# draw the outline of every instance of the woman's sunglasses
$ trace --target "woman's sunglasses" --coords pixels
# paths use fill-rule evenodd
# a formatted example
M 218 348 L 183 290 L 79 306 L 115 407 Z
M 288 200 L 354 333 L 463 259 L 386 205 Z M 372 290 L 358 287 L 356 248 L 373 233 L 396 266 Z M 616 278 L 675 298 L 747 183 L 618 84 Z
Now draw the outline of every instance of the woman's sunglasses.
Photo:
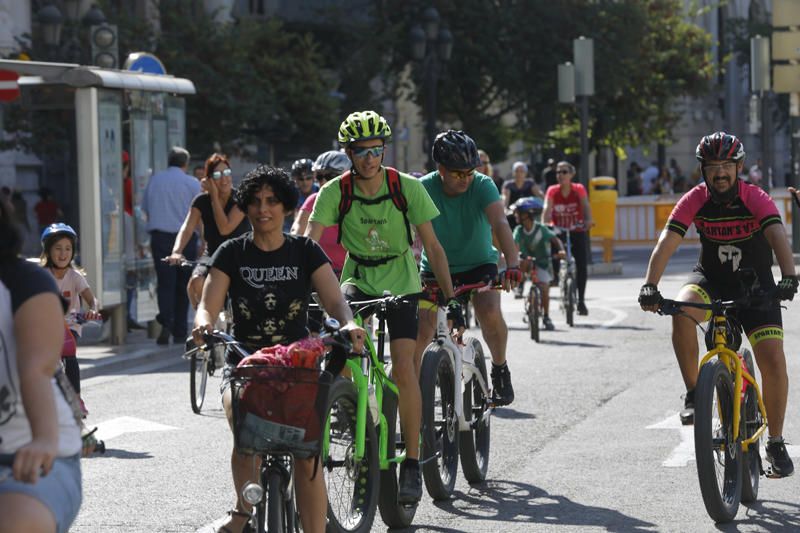
M 222 171 L 217 170 L 212 173 L 212 177 L 214 180 L 218 180 L 222 178 L 223 176 L 226 177 L 230 177 L 232 174 L 231 168 L 230 170 L 229 168 Z

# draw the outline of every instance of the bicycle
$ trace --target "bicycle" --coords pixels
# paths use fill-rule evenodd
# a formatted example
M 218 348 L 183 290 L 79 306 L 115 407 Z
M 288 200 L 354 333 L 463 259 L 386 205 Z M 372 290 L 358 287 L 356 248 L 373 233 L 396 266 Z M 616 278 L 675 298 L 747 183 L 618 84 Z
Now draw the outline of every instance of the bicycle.
M 483 349 L 480 341 L 472 337 L 464 338 L 448 326 L 446 307 L 439 305 L 437 311 L 437 327 L 435 337 L 423 353 L 420 375 L 423 409 L 422 437 L 423 443 L 423 474 L 427 491 L 434 500 L 449 499 L 454 489 L 459 458 L 464 476 L 470 484 L 485 481 L 488 470 L 490 443 L 490 418 L 494 408 L 491 398 Z M 491 281 L 458 286 L 455 290 L 456 297 L 462 300 L 473 293 L 498 288 Z
M 325 473 L 329 500 L 328 531 L 343 532 L 367 532 L 371 530 L 377 507 L 385 524 L 389 527 L 408 527 L 416 514 L 417 504 L 407 505 L 398 503 L 398 465 L 405 460 L 405 444 L 398 427 L 398 389 L 386 369 L 385 356 L 386 314 L 388 307 L 409 302 L 401 296 L 387 295 L 380 298 L 349 302 L 358 325 L 363 326 L 365 316 L 374 314 L 378 322 L 374 340 L 370 334 L 365 337 L 365 353 L 349 356 L 345 363 L 349 377 L 336 378 L 330 389 L 326 428 L 322 451 L 322 466 Z
M 576 229 L 557 226 L 552 227 L 565 235 L 565 242 L 566 258 L 561 260 L 559 264 L 559 285 L 561 297 L 559 307 L 564 312 L 567 324 L 572 328 L 574 325 L 574 318 L 577 302 L 576 266 L 572 251 L 570 231 Z
M 224 346 L 218 344 L 214 350 L 195 346 L 189 338 L 186 342 L 186 348 L 183 358 L 189 360 L 190 364 L 189 372 L 190 378 L 190 402 L 192 410 L 195 414 L 200 414 L 203 407 L 207 385 L 208 376 L 213 376 L 217 368 L 224 364 L 225 352 Z M 230 298 L 226 295 L 225 305 L 215 324 L 215 329 L 230 334 L 232 330 L 233 320 L 232 308 Z M 201 261 L 192 261 L 183 259 L 177 267 L 192 268 L 205 263 Z
M 313 457 L 320 453 L 329 389 L 334 377 L 331 373 L 318 367 L 282 366 L 259 364 L 245 364 L 235 368 L 231 373 L 232 425 L 236 450 L 261 458 L 258 480 L 246 484 L 242 489 L 242 498 L 252 506 L 252 515 L 249 521 L 250 531 L 262 533 L 300 532 L 299 514 L 295 504 L 293 476 L 295 457 Z M 317 340 L 325 346 L 332 347 L 341 360 L 351 348 L 350 342 L 338 333 L 339 325 L 335 319 L 327 319 L 325 325 L 326 334 Z M 203 336 L 207 344 L 216 344 L 232 350 L 243 359 L 250 355 L 235 338 L 217 330 Z
M 766 303 L 774 299 L 769 293 L 747 293 L 744 297 L 734 300 L 713 300 L 710 304 L 663 299 L 659 304 L 658 314 L 671 315 L 681 313 L 681 306 L 711 311 L 712 317 L 706 335 L 707 352 L 700 361 L 700 370 L 695 392 L 694 433 L 697 470 L 703 500 L 709 516 L 716 522 L 728 522 L 736 516 L 740 502 L 748 503 L 757 500 L 760 475 L 765 473 L 761 465 L 760 440 L 767 427 L 767 416 L 759 387 L 754 376 L 755 370 L 752 353 L 746 349 L 740 352 L 741 338 L 741 327 L 729 312 L 736 309 L 752 307 L 754 303 Z

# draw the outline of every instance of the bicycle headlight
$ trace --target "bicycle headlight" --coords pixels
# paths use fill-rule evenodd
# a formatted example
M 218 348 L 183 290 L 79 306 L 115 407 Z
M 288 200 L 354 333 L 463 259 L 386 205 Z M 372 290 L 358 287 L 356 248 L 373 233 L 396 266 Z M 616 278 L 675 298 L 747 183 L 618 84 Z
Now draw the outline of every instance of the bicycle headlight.
M 264 494 L 264 489 L 257 483 L 251 482 L 246 484 L 242 491 L 242 497 L 247 503 L 251 505 L 255 505 L 259 503 L 262 499 Z

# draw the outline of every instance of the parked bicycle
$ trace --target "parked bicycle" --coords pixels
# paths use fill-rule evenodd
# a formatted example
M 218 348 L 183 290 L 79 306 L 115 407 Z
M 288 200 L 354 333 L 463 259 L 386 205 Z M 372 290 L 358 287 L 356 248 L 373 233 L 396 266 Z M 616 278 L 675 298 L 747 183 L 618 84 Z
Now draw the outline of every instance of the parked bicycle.
M 408 527 L 416 514 L 417 504 L 407 505 L 398 503 L 399 481 L 399 465 L 405 458 L 405 444 L 399 427 L 398 410 L 398 387 L 391 379 L 385 358 L 386 313 L 391 306 L 405 303 L 404 297 L 387 295 L 381 298 L 350 302 L 357 324 L 363 327 L 363 317 L 373 315 L 377 322 L 374 339 L 367 334 L 364 354 L 350 356 L 346 362 L 345 374 L 350 377 L 336 379 L 331 386 L 326 431 L 327 438 L 323 443 L 322 460 L 329 500 L 328 531 L 341 532 L 371 532 L 377 506 L 387 527 Z
M 490 443 L 490 420 L 494 407 L 492 403 L 483 349 L 479 340 L 463 336 L 448 326 L 446 307 L 439 305 L 437 311 L 437 328 L 435 337 L 424 352 L 420 374 L 423 408 L 422 438 L 423 442 L 423 475 L 427 491 L 435 501 L 450 498 L 454 489 L 459 458 L 464 476 L 469 483 L 484 482 L 488 470 Z M 455 296 L 462 300 L 469 298 L 473 292 L 496 289 L 496 285 L 490 282 L 463 285 L 455 288 Z
M 709 516 L 717 522 L 728 522 L 736 516 L 740 502 L 752 502 L 757 499 L 760 475 L 764 473 L 761 464 L 760 441 L 767 428 L 767 417 L 759 386 L 755 378 L 755 369 L 751 352 L 747 349 L 739 351 L 741 344 L 741 327 L 735 317 L 735 310 L 758 307 L 775 300 L 769 293 L 750 293 L 739 299 L 727 301 L 715 300 L 708 304 L 664 299 L 659 305 L 659 314 L 670 315 L 681 313 L 681 307 L 690 307 L 711 311 L 712 317 L 705 337 L 708 351 L 700 361 L 700 369 L 695 392 L 694 431 L 696 461 L 699 481 L 704 503 Z
M 561 260 L 559 266 L 560 309 L 564 312 L 567 324 L 571 327 L 574 326 L 574 316 L 577 304 L 576 266 L 572 251 L 572 247 L 570 231 L 576 229 L 557 226 L 553 226 L 555 230 L 559 231 L 565 244 L 566 258 Z
M 192 410 L 195 414 L 200 414 L 203 406 L 209 376 L 213 376 L 217 368 L 221 368 L 224 364 L 225 354 L 225 344 L 217 344 L 212 347 L 206 346 L 197 347 L 191 339 L 187 339 L 185 352 L 183 358 L 189 360 L 190 390 L 190 402 Z M 225 307 L 220 313 L 214 328 L 228 334 L 232 333 L 232 311 L 230 299 L 226 295 Z M 182 260 L 178 266 L 184 268 L 193 268 L 203 262 L 199 261 Z
M 242 488 L 241 498 L 252 506 L 252 515 L 249 521 L 250 532 L 300 532 L 300 521 L 295 502 L 293 475 L 295 457 L 309 458 L 319 455 L 325 433 L 329 388 L 334 376 L 329 370 L 322 370 L 318 364 L 310 366 L 284 366 L 261 364 L 241 364 L 232 371 L 231 382 L 234 443 L 238 451 L 254 455 L 262 459 L 258 480 L 247 484 Z M 332 318 L 325 321 L 325 333 L 316 341 L 333 348 L 326 369 L 343 368 L 345 355 L 351 348 L 349 340 L 339 333 L 339 323 Z M 207 346 L 218 345 L 235 351 L 243 359 L 251 355 L 231 335 L 218 331 L 203 336 Z

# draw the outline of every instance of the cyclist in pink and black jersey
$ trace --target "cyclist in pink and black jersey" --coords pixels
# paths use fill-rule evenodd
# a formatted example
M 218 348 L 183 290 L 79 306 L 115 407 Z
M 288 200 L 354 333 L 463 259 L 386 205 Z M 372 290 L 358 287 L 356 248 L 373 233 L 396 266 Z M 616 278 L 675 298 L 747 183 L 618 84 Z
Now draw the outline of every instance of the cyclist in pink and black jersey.
M 734 299 L 741 296 L 740 273 L 749 269 L 754 271 L 763 290 L 776 286 L 771 270 L 773 250 L 783 277 L 777 285 L 778 297 L 790 301 L 796 292 L 798 284 L 793 258 L 777 208 L 771 198 L 762 189 L 736 178 L 743 170 L 745 153 L 741 141 L 733 135 L 718 132 L 702 138 L 696 149 L 696 157 L 700 162 L 704 181 L 685 194 L 674 208 L 651 256 L 645 282 L 640 292 L 639 302 L 644 310 L 656 311 L 661 297 L 657 285 L 671 256 L 677 248 L 690 225 L 694 223 L 701 239 L 701 255 L 693 273 L 678 295 L 679 300 L 710 303 L 715 298 Z M 764 400 L 769 422 L 769 439 L 767 447 L 767 459 L 778 476 L 784 477 L 793 474 L 793 465 L 783 441 L 782 432 L 788 393 L 788 380 L 783 344 L 781 307 L 776 302 L 766 308 L 738 310 L 736 316 L 748 337 L 762 375 Z M 683 313 L 673 316 L 673 345 L 687 391 L 680 417 L 684 424 L 694 423 L 694 391 L 698 374 L 698 346 L 695 323 L 709 318 L 703 310 L 684 308 Z

